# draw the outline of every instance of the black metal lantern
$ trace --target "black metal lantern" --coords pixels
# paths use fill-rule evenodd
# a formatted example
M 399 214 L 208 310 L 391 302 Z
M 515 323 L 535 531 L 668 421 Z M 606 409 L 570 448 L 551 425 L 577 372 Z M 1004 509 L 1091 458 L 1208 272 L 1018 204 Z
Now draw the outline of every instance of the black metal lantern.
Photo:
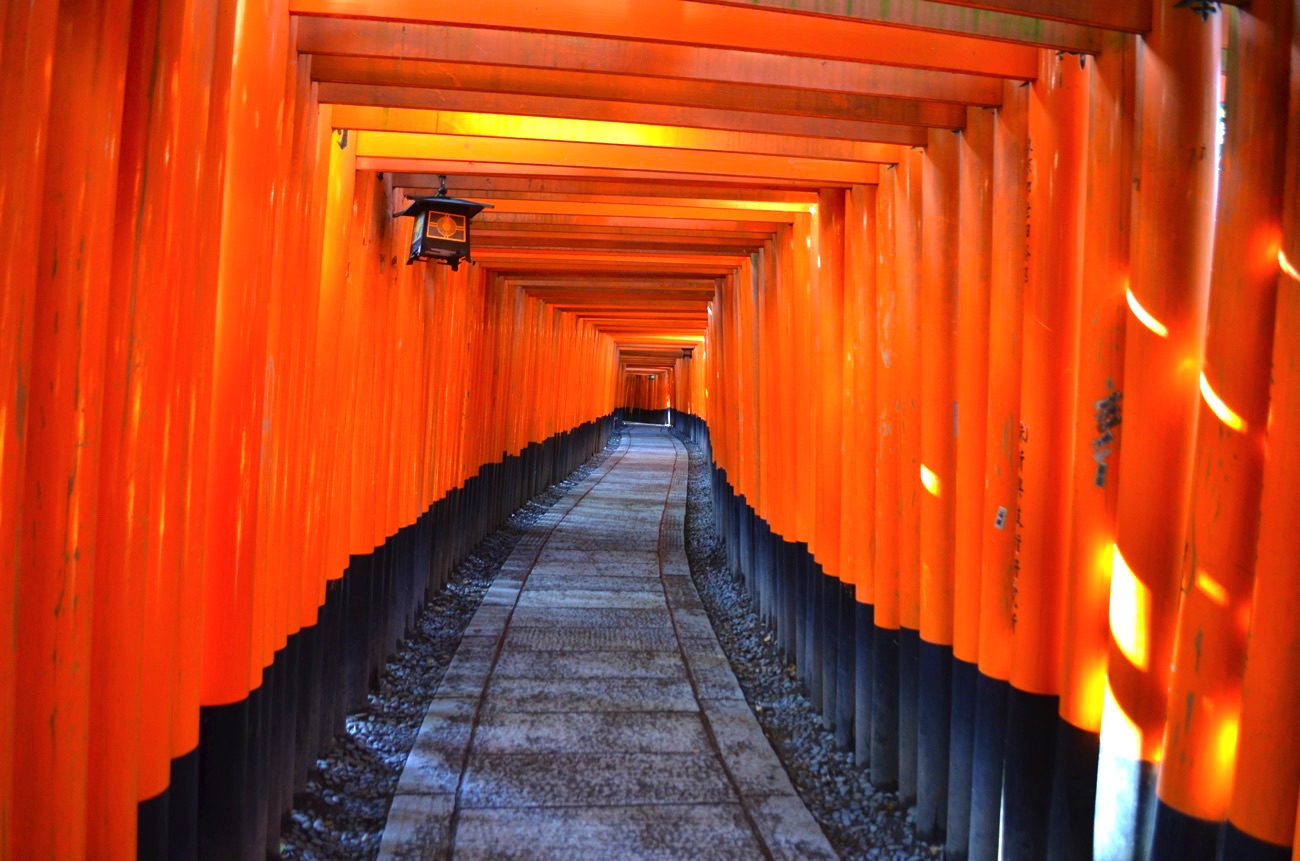
M 419 259 L 432 260 L 450 265 L 455 272 L 461 260 L 470 260 L 470 221 L 484 209 L 493 207 L 489 204 L 448 197 L 445 183 L 446 177 L 440 175 L 438 194 L 410 199 L 410 205 L 395 216 L 412 216 L 415 220 L 408 265 Z
M 681 358 L 687 360 L 693 359 L 693 347 L 682 347 L 682 353 Z

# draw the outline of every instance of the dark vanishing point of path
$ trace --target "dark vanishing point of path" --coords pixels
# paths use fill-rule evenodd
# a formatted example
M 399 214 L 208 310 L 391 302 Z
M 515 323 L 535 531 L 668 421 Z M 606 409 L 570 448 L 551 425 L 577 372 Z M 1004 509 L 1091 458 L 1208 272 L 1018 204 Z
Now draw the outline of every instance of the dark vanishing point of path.
M 380 850 L 381 861 L 430 858 L 833 859 L 836 855 L 792 785 L 746 703 L 692 583 L 683 543 L 688 458 L 684 446 L 661 427 L 629 426 L 619 450 L 537 522 L 508 559 L 472 621 L 428 711 L 400 780 Z

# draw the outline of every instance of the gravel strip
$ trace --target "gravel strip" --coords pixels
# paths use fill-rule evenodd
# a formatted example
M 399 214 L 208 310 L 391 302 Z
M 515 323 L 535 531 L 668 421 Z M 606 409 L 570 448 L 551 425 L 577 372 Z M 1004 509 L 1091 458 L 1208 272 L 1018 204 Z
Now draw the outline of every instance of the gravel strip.
M 799 793 L 841 858 L 898 861 L 929 861 L 940 856 L 942 847 L 917 841 L 912 810 L 901 810 L 896 793 L 878 791 L 870 784 L 868 770 L 855 765 L 853 753 L 836 751 L 833 735 L 821 729 L 820 718 L 800 691 L 794 666 L 785 666 L 772 638 L 762 629 L 743 584 L 734 579 L 728 569 L 725 546 L 715 531 L 709 466 L 698 445 L 683 437 L 690 454 L 690 464 L 686 527 L 686 541 L 692 576 L 715 631 L 750 706 Z
M 464 631 L 504 561 L 535 521 L 604 461 L 618 447 L 622 434 L 616 430 L 605 448 L 562 482 L 529 501 L 500 528 L 483 540 L 452 573 L 445 589 L 431 600 L 419 614 L 413 631 L 388 662 L 377 691 L 370 692 L 366 709 L 347 715 L 345 735 L 338 735 L 310 773 L 306 788 L 295 796 L 295 804 L 281 835 L 280 858 L 295 861 L 370 861 L 377 856 L 388 813 L 408 753 Z

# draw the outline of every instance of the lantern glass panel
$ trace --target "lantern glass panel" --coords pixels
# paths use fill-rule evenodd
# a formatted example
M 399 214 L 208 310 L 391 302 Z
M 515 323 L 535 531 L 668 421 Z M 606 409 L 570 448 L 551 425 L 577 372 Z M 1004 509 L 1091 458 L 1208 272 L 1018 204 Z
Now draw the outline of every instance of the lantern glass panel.
M 420 246 L 424 233 L 426 217 L 426 213 L 420 213 L 416 217 L 412 234 L 410 253 L 411 258 L 418 256 L 420 252 Z
M 467 228 L 465 216 L 449 213 L 439 213 L 437 218 L 428 218 L 425 235 L 429 238 L 462 243 L 466 241 Z

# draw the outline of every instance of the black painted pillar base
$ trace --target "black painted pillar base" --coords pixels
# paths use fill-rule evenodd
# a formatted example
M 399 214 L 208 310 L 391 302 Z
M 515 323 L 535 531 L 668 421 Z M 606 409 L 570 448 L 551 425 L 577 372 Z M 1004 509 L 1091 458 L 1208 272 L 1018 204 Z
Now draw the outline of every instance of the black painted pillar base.
M 1007 712 L 1010 686 L 1008 682 L 992 678 L 981 672 L 976 677 L 976 706 L 972 762 L 970 830 L 968 853 L 969 861 L 998 861 L 1003 785 L 1004 755 L 1007 727 Z
M 806 654 L 805 664 L 807 675 L 808 698 L 815 707 L 821 706 L 823 693 L 822 656 L 822 644 L 820 636 L 822 606 L 823 606 L 820 568 L 816 564 L 806 544 L 802 544 L 801 565 L 807 598 L 805 605 L 804 647 Z
M 855 634 L 853 748 L 855 763 L 860 767 L 869 767 L 871 763 L 871 753 L 873 718 L 873 673 L 875 657 L 874 606 L 855 600 L 853 606 Z
M 1049 831 L 1048 861 L 1093 861 L 1093 833 L 1097 787 L 1097 766 L 1101 743 L 1097 733 L 1081 729 L 1058 717 Z
M 151 798 L 140 801 L 137 808 L 137 861 L 168 861 L 170 849 L 169 845 L 170 791 L 167 790 Z
M 199 748 L 195 748 L 187 754 L 173 759 L 171 765 L 167 810 L 168 818 L 167 834 L 168 842 L 166 857 L 169 861 L 195 861 L 198 857 L 200 762 Z
M 1047 837 L 1055 746 L 1055 732 L 1059 702 L 1058 697 L 1025 692 L 1011 686 L 1008 701 L 1003 803 L 1002 856 L 1005 861 L 1042 861 L 1047 855 Z
M 1292 861 L 1291 846 L 1272 844 L 1245 833 L 1229 822 L 1224 827 L 1223 844 L 1221 854 L 1222 861 Z
M 808 581 L 806 574 L 806 545 L 794 542 L 790 558 L 792 566 L 792 587 L 794 602 L 793 651 L 797 676 L 802 690 L 806 695 L 811 693 L 811 674 L 808 667 L 809 658 L 808 635 L 809 602 Z
M 871 777 L 872 785 L 883 790 L 897 789 L 899 781 L 899 701 L 900 634 L 898 629 L 874 626 L 872 684 Z
M 200 711 L 199 778 L 199 808 L 202 812 L 198 825 L 198 857 L 204 861 L 227 861 L 247 858 L 244 842 L 251 828 L 246 816 L 244 796 L 247 780 L 246 748 L 249 731 L 249 703 L 246 699 L 229 705 L 202 707 Z
M 942 842 L 946 833 L 948 794 L 950 726 L 952 691 L 952 649 L 950 645 L 935 644 L 919 640 L 917 807 L 916 816 L 918 835 L 928 843 Z
M 821 723 L 823 729 L 831 732 L 835 731 L 836 706 L 838 699 L 839 605 L 840 584 L 838 580 L 826 574 L 821 563 L 815 563 L 815 578 L 820 595 L 820 605 L 818 609 L 816 622 L 818 630 L 817 639 L 821 653 L 822 696 L 820 701 Z
M 899 726 L 898 745 L 898 792 L 901 802 L 905 807 L 914 805 L 917 800 L 918 776 L 919 668 L 920 644 L 919 632 L 905 627 L 899 628 L 898 722 Z
M 782 568 L 781 627 L 784 632 L 781 639 L 782 648 L 786 664 L 795 666 L 797 674 L 802 665 L 799 655 L 799 637 L 802 630 L 802 617 L 799 612 L 801 591 L 799 581 L 799 546 L 783 539 L 780 544 L 781 550 Z
M 1157 801 L 1151 857 L 1152 861 L 1215 861 L 1219 856 L 1219 847 L 1222 839 L 1223 823 L 1218 821 L 1209 821 L 1185 814 L 1161 801 Z
M 952 664 L 952 702 L 949 752 L 947 826 L 945 849 L 945 861 L 966 861 L 969 847 L 976 699 L 977 665 L 954 657 Z
M 857 605 L 854 586 L 837 581 L 839 618 L 837 628 L 836 670 L 835 741 L 838 750 L 849 750 L 852 744 L 855 725 L 856 687 L 855 667 L 857 648 L 855 605 Z

